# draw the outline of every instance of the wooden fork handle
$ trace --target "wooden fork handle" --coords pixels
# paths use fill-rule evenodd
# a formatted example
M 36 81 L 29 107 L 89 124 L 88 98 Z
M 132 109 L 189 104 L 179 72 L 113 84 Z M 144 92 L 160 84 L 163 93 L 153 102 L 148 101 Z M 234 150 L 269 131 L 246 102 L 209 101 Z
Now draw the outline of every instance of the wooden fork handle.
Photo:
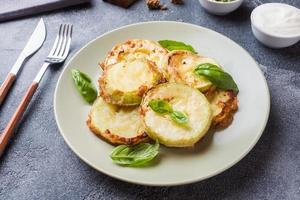
M 16 79 L 16 75 L 12 73 L 9 73 L 6 78 L 4 82 L 2 84 L 0 88 L 0 105 L 1 105 L 7 94 L 15 79 Z
M 15 112 L 0 137 L 0 156 L 1 156 L 5 149 L 12 135 L 17 124 L 20 120 L 30 101 L 36 90 L 38 86 L 38 83 L 34 81 L 28 89 L 21 102 L 17 108 Z

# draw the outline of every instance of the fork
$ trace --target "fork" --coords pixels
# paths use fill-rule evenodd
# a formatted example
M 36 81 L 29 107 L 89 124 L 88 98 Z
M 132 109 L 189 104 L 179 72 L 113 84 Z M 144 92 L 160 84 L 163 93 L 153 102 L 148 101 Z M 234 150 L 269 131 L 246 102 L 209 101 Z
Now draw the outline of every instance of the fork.
M 21 118 L 26 109 L 36 90 L 40 82 L 48 67 L 54 64 L 59 64 L 64 62 L 68 55 L 71 43 L 72 35 L 72 24 L 60 24 L 59 31 L 55 40 L 53 47 L 48 55 L 44 61 L 44 63 L 30 86 L 27 91 L 9 122 L 0 137 L 0 157 L 5 149 L 11 137 L 18 122 Z

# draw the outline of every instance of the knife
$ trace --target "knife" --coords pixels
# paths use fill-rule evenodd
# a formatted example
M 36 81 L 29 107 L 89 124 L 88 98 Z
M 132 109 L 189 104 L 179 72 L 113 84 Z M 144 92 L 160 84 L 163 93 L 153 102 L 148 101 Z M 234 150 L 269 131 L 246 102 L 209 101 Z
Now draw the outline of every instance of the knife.
M 43 19 L 41 18 L 39 22 L 31 36 L 28 41 L 25 47 L 19 56 L 17 60 L 11 69 L 5 80 L 2 84 L 0 88 L 0 105 L 1 105 L 4 99 L 13 83 L 16 78 L 19 71 L 25 61 L 39 49 L 42 45 L 45 39 L 46 35 L 46 28 Z

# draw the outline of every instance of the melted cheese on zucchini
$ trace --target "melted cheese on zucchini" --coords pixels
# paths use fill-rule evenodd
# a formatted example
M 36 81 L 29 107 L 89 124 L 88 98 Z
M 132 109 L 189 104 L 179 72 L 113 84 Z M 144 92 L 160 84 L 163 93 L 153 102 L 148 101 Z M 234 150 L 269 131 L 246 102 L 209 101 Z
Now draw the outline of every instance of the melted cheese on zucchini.
M 109 83 L 108 86 L 112 90 L 117 90 L 125 92 L 130 92 L 136 90 L 137 90 L 143 85 L 150 86 L 153 82 L 153 76 L 151 76 L 152 72 L 148 62 L 145 60 L 132 60 L 134 61 L 124 62 L 118 63 L 116 64 L 108 70 L 107 77 L 106 81 Z
M 92 131 L 96 134 L 101 136 L 110 142 L 116 144 L 134 144 L 138 143 L 147 137 L 142 124 L 141 118 L 138 111 L 138 107 L 120 107 L 110 104 L 106 103 L 100 96 L 94 103 L 90 112 L 88 121 L 88 125 Z
M 168 83 L 160 85 L 148 92 L 142 103 L 142 107 L 141 112 L 146 129 L 149 136 L 154 139 L 158 139 L 159 142 L 167 146 L 176 147 L 181 147 L 192 146 L 204 136 L 210 127 L 212 112 L 209 103 L 204 95 L 197 90 L 186 85 L 174 83 Z M 189 121 L 187 126 L 178 125 L 172 121 L 168 115 L 162 115 L 155 112 L 147 105 L 153 99 L 163 99 L 169 101 L 173 108 L 173 110 L 179 111 L 185 113 L 188 117 Z
M 107 102 L 119 105 L 130 106 L 135 105 L 139 105 L 142 99 L 142 96 L 151 88 L 157 84 L 161 82 L 161 75 L 156 69 L 153 65 L 153 63 L 145 59 L 135 59 L 125 62 L 125 61 L 114 64 L 109 66 L 105 69 L 103 74 L 99 81 L 101 90 L 101 95 Z
M 202 76 L 195 76 L 194 71 L 197 65 L 205 63 L 210 63 L 214 64 L 218 66 L 218 65 L 213 59 L 200 56 L 191 52 L 185 51 L 173 51 L 169 53 L 167 61 L 167 68 L 169 75 L 170 81 L 172 81 L 186 84 L 190 86 L 198 89 L 201 91 L 205 91 L 209 89 L 212 85 L 212 83 L 204 77 Z

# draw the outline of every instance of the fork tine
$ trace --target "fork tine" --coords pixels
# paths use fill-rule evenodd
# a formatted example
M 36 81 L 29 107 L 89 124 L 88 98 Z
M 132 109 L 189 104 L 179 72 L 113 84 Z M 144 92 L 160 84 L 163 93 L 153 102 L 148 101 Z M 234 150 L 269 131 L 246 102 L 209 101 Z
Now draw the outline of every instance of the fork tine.
M 67 40 L 67 35 L 69 27 L 69 25 L 67 24 L 65 24 L 65 31 L 64 31 L 61 45 L 58 51 L 57 52 L 57 56 L 59 57 L 63 54 Z
M 58 57 L 63 57 L 64 54 L 66 50 L 69 38 L 69 34 L 71 30 L 71 25 L 69 24 L 67 24 L 67 26 L 65 34 L 64 34 L 62 46 L 61 45 L 60 51 L 58 55 Z
M 53 46 L 49 54 L 49 56 L 52 55 L 50 56 L 54 55 L 54 51 L 56 50 L 58 43 L 60 39 L 60 35 L 62 35 L 60 33 L 62 32 L 62 28 L 63 24 L 61 24 L 59 28 L 59 32 L 56 38 Z
M 60 27 L 58 34 L 54 43 L 54 45 L 50 53 L 45 60 L 45 62 L 52 63 L 52 64 L 56 63 L 60 63 L 64 61 L 68 55 L 71 43 L 72 33 L 72 24 L 61 24 Z
M 72 38 L 73 26 L 71 23 L 69 26 L 69 30 L 67 36 L 66 48 L 65 49 L 62 55 L 62 56 L 64 60 L 67 56 L 69 52 L 70 47 Z
M 55 50 L 53 54 L 53 56 L 58 56 L 58 55 L 60 51 L 64 40 L 64 36 L 66 32 L 67 24 L 63 24 L 62 26 L 62 30 L 63 31 L 59 32 L 60 38 L 58 42 L 57 48 Z
M 66 44 L 64 50 L 61 55 L 62 59 L 65 59 L 68 55 L 70 48 L 72 38 L 72 34 L 73 26 L 72 24 L 69 24 L 69 26 L 66 38 Z

